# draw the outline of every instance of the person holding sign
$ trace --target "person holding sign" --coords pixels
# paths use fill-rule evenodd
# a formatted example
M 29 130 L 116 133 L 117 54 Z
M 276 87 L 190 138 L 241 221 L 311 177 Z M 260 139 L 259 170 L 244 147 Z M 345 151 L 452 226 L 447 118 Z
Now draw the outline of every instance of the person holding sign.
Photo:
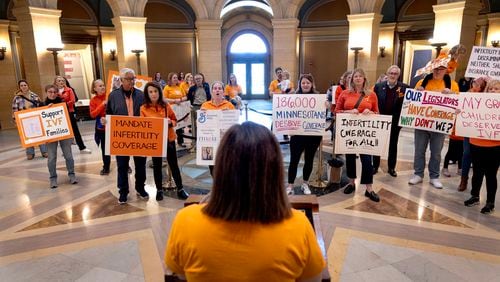
M 178 105 L 182 102 L 187 100 L 186 93 L 184 90 L 184 88 L 179 85 L 178 75 L 172 72 L 168 74 L 167 81 L 167 86 L 163 90 L 163 94 L 166 99 L 168 103 L 172 104 L 174 103 Z M 181 147 L 185 147 L 183 133 L 184 135 L 184 128 L 180 128 L 176 130 L 177 138 L 177 142 Z
M 473 171 L 472 182 L 471 198 L 464 202 L 464 206 L 469 206 L 478 205 L 481 186 L 482 186 L 483 178 L 486 178 L 486 184 L 487 194 L 486 205 L 481 209 L 481 213 L 486 214 L 492 213 L 494 210 L 496 193 L 498 184 L 497 178 L 496 178 L 500 162 L 500 141 L 496 140 L 492 140 L 475 138 L 470 138 L 471 154 Z M 485 90 L 486 93 L 496 93 L 500 94 L 500 80 L 493 80 L 489 81 Z
M 288 171 L 288 184 L 286 191 L 288 195 L 293 195 L 294 193 L 293 185 L 296 177 L 298 164 L 302 153 L 304 153 L 303 182 L 301 186 L 303 193 L 307 195 L 312 194 L 308 184 L 308 181 L 313 168 L 314 157 L 323 136 L 313 136 L 295 135 L 290 138 L 290 161 Z M 319 92 L 315 90 L 314 83 L 314 77 L 310 74 L 303 74 L 299 79 L 299 86 L 295 94 L 316 94 Z
M 368 82 L 365 74 L 363 70 L 358 68 L 353 71 L 351 79 L 348 89 L 342 92 L 337 102 L 336 109 L 336 113 L 369 114 L 379 114 L 377 95 L 368 89 Z M 372 189 L 373 179 L 372 155 L 360 154 L 361 164 L 362 162 L 361 179 L 360 184 L 365 184 L 366 186 L 365 196 L 375 202 L 380 202 L 379 196 Z M 346 161 L 347 175 L 349 179 L 349 183 L 345 187 L 343 192 L 346 194 L 352 194 L 355 190 L 356 168 L 356 154 L 346 154 Z
M 205 82 L 203 73 L 199 73 L 194 75 L 194 80 L 195 84 L 189 88 L 187 96 L 191 104 L 191 118 L 192 132 L 192 136 L 196 137 L 197 131 L 197 111 L 200 110 L 202 104 L 206 102 L 211 100 L 210 85 Z M 193 148 L 196 148 L 196 143 L 197 142 L 193 141 Z
M 120 79 L 122 84 L 119 88 L 112 91 L 109 95 L 106 110 L 106 115 L 140 116 L 140 108 L 144 101 L 144 96 L 143 92 L 136 88 L 134 86 L 136 78 L 134 70 L 127 68 L 120 69 Z M 117 184 L 119 191 L 119 204 L 126 204 L 128 200 L 129 187 L 128 174 L 130 156 L 116 156 L 118 170 L 117 175 Z M 135 188 L 139 197 L 143 199 L 149 199 L 149 194 L 145 191 L 146 169 L 146 157 L 134 156 L 135 172 Z
M 311 224 L 303 212 L 291 208 L 283 186 L 283 158 L 278 141 L 270 131 L 263 126 L 250 122 L 231 126 L 222 139 L 216 156 L 216 166 L 212 190 L 209 200 L 206 204 L 193 204 L 179 211 L 174 220 L 166 246 L 165 263 L 176 275 L 182 275 L 188 281 L 320 281 L 325 263 Z
M 441 133 L 434 132 L 418 129 L 414 129 L 414 136 L 415 147 L 414 154 L 414 174 L 409 181 L 410 186 L 423 182 L 425 163 L 425 155 L 428 144 L 430 147 L 431 155 L 428 166 L 431 185 L 438 189 L 442 189 L 444 185 L 439 181 L 440 171 L 441 153 L 446 135 Z M 417 82 L 415 89 L 422 91 L 424 90 L 440 92 L 444 94 L 458 93 L 459 91 L 457 83 L 451 79 L 447 72 L 448 65 L 446 60 L 442 60 L 438 58 L 432 61 L 431 64 L 433 68 L 432 74 L 427 75 L 425 78 Z
M 58 187 L 57 178 L 57 172 L 56 168 L 57 158 L 57 148 L 59 143 L 64 156 L 69 178 L 71 184 L 77 184 L 78 182 L 75 174 L 74 167 L 74 160 L 72 154 L 71 148 L 72 142 L 72 138 L 47 143 L 48 157 L 48 161 L 47 163 L 50 176 L 49 180 L 50 188 L 54 189 Z M 54 85 L 47 85 L 45 88 L 46 96 L 45 105 L 50 106 L 54 104 L 63 103 L 64 101 L 60 98 L 58 88 Z
M 106 112 L 106 106 L 107 102 L 106 97 L 106 91 L 104 82 L 100 79 L 92 81 L 91 90 L 92 94 L 96 94 L 90 101 L 89 110 L 90 108 L 90 116 L 96 119 L 95 132 L 94 138 L 98 146 L 100 145 L 102 154 L 103 166 L 102 170 L 100 171 L 100 175 L 108 175 L 110 171 L 110 167 L 111 157 L 105 154 L 105 126 L 103 120 L 105 116 Z

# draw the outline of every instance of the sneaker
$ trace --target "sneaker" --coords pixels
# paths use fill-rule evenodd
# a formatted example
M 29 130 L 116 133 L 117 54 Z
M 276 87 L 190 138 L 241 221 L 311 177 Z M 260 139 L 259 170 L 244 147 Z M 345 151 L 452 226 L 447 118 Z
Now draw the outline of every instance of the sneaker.
M 303 183 L 301 186 L 301 189 L 305 195 L 310 195 L 311 193 L 311 191 L 307 183 Z
M 430 183 L 434 188 L 438 189 L 442 189 L 443 187 L 442 183 L 438 180 L 440 179 L 430 179 Z
M 480 201 L 479 197 L 472 196 L 472 197 L 465 201 L 464 200 L 464 205 L 468 207 L 475 206 L 473 205 L 478 205 Z
M 494 204 L 492 203 L 486 203 L 486 205 L 482 208 L 480 212 L 484 214 L 489 214 L 493 212 L 494 210 Z
M 136 194 L 140 199 L 147 200 L 149 199 L 149 194 L 144 190 L 140 191 L 139 190 Z
M 88 148 L 84 148 L 86 149 L 80 150 L 80 153 L 85 154 L 91 154 L 92 153 L 91 150 L 88 149 Z
M 343 193 L 346 194 L 350 194 L 354 192 L 355 190 L 355 184 L 350 183 L 345 186 L 344 185 L 344 189 Z
M 70 175 L 69 177 L 71 185 L 72 184 L 77 184 L 78 182 L 78 180 L 75 175 Z
M 286 194 L 289 195 L 294 195 L 294 191 L 293 186 L 287 186 L 286 189 Z
M 118 203 L 121 204 L 126 204 L 128 200 L 127 194 L 120 194 Z
M 44 153 L 42 153 L 42 157 L 44 158 L 48 158 L 48 153 L 46 152 Z
M 367 197 L 371 200 L 375 202 L 379 202 L 380 200 L 379 196 L 373 191 L 369 192 L 366 189 L 365 193 L 365 197 Z
M 442 170 L 442 174 L 447 177 L 451 177 L 451 175 L 448 169 L 447 168 L 443 168 Z
M 177 190 L 177 195 L 179 199 L 185 200 L 189 197 L 189 193 L 182 188 Z
M 57 180 L 58 179 L 50 179 L 50 188 L 53 189 L 58 187 Z
M 100 175 L 109 175 L 110 171 L 109 169 L 104 169 L 104 168 L 100 171 Z
M 34 154 L 28 154 L 27 156 L 27 160 L 33 160 L 34 158 Z
M 164 197 L 163 195 L 163 191 L 157 191 L 156 198 L 157 201 L 162 201 Z
M 423 179 L 423 178 L 417 175 L 413 175 L 411 179 L 410 179 L 408 183 L 412 185 L 415 185 L 419 183 L 422 183 Z

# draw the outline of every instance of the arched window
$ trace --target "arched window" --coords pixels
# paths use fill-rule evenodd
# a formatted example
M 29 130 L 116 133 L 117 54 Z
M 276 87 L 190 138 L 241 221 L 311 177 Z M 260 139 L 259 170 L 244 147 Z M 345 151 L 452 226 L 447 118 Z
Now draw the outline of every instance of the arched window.
M 257 54 L 267 53 L 267 48 L 263 40 L 258 36 L 254 34 L 250 33 L 246 33 L 239 36 L 234 40 L 232 44 L 230 49 L 230 53 L 259 53 Z

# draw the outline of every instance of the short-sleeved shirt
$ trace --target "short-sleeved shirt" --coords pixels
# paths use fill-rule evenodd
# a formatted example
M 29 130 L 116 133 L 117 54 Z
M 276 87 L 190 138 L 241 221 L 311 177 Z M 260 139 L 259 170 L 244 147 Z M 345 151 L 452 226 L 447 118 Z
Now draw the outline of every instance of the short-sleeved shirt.
M 228 101 L 227 100 L 223 100 L 223 101 L 221 104 L 217 105 L 214 104 L 212 100 L 205 102 L 201 105 L 201 109 L 204 110 L 231 110 L 235 109 L 234 105 Z
M 340 95 L 338 100 L 336 104 L 335 112 L 342 112 L 346 110 L 352 110 L 362 94 L 356 92 L 352 92 L 349 90 L 344 90 Z M 366 109 L 367 109 L 376 113 L 379 113 L 378 103 L 378 99 L 375 93 L 371 92 L 372 93 L 366 94 L 357 108 L 359 113 L 362 113 Z
M 228 98 L 233 99 L 240 93 L 242 93 L 242 90 L 240 86 L 238 85 L 233 85 L 235 86 L 230 85 L 226 85 L 225 90 L 225 91 L 224 95 L 230 97 Z
M 187 95 L 184 89 L 178 85 L 171 85 L 173 86 L 168 85 L 164 88 L 163 93 L 164 97 L 168 99 L 179 99 Z

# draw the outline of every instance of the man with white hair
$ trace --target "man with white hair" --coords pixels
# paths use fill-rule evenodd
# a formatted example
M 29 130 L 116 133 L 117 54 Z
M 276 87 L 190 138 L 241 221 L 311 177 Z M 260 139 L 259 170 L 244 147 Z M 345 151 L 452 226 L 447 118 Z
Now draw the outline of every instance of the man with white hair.
M 108 98 L 106 113 L 108 115 L 140 116 L 140 108 L 144 101 L 144 93 L 138 89 L 134 88 L 135 80 L 136 79 L 134 70 L 128 68 L 120 69 L 120 79 L 122 84 L 119 88 L 112 91 Z M 127 203 L 129 190 L 128 175 L 129 164 L 130 156 L 116 156 L 117 166 L 117 184 L 119 191 L 119 203 L 123 204 Z M 138 197 L 144 199 L 148 199 L 149 197 L 148 193 L 144 190 L 146 177 L 146 157 L 142 157 L 134 156 L 135 172 L 135 187 Z

